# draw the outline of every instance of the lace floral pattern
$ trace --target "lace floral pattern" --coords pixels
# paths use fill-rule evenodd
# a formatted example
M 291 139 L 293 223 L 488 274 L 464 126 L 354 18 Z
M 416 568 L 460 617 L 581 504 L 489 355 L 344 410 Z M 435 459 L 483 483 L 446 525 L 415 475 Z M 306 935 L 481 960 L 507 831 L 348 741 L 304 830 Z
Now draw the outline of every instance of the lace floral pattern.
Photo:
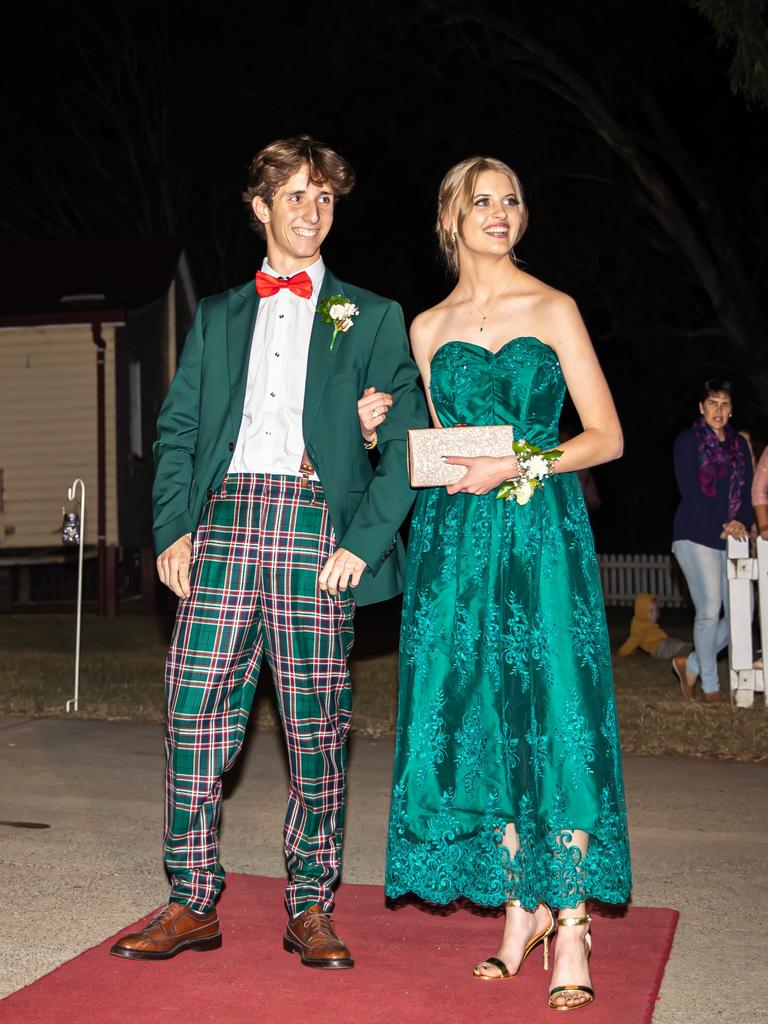
M 495 692 L 500 689 L 502 682 L 501 655 L 500 624 L 500 613 L 498 604 L 491 595 L 487 601 L 485 609 L 485 620 L 482 639 L 481 662 L 483 670 L 491 681 Z
M 485 732 L 482 707 L 478 697 L 463 718 L 461 727 L 456 735 L 457 755 L 454 759 L 468 797 L 474 796 L 477 782 L 483 775 L 487 754 L 488 739 Z
M 540 725 L 533 714 L 529 728 L 525 735 L 525 739 L 529 752 L 529 761 L 534 777 L 538 782 L 541 778 L 548 758 L 549 746 L 549 737 L 542 733 Z
M 501 640 L 504 659 L 518 677 L 520 681 L 523 691 L 528 690 L 530 684 L 529 663 L 529 649 L 530 625 L 521 604 L 513 594 L 507 598 L 507 604 L 511 613 L 506 622 L 506 630 Z
M 575 474 L 557 474 L 524 506 L 497 501 L 495 495 L 448 495 L 444 488 L 422 492 L 416 502 L 409 545 L 401 637 L 399 716 L 387 858 L 386 892 L 392 898 L 409 891 L 438 904 L 464 896 L 480 904 L 496 905 L 515 897 L 531 910 L 541 899 L 561 908 L 592 898 L 619 903 L 629 896 L 631 876 L 618 730 L 604 611 L 590 526 Z M 509 341 L 496 355 L 459 341 L 441 346 L 432 361 L 431 394 L 442 423 L 513 423 L 516 434 L 544 447 L 554 444 L 565 385 L 555 352 L 534 338 Z M 519 842 L 513 857 L 502 841 L 508 825 L 513 825 Z
M 598 683 L 600 675 L 600 669 L 598 657 L 601 638 L 600 631 L 595 628 L 594 613 L 588 606 L 582 596 L 578 595 L 574 599 L 574 609 L 573 624 L 569 629 L 575 650 L 578 650 L 579 664 L 588 671 L 593 681 Z
M 445 345 L 440 348 L 438 359 L 443 370 L 442 374 L 434 374 L 430 384 L 430 391 L 434 406 L 438 409 L 446 405 L 449 393 L 458 404 L 467 405 L 478 388 L 485 385 L 484 368 L 473 359 L 471 352 L 468 356 L 466 351 L 454 345 Z
M 488 809 L 479 816 L 477 828 L 471 835 L 462 830 L 461 816 L 453 811 L 456 796 L 450 789 L 443 794 L 437 813 L 430 819 L 426 836 L 416 841 L 411 837 L 403 786 L 394 787 L 388 837 L 386 893 L 392 899 L 411 891 L 431 903 L 446 904 L 462 896 L 482 906 L 497 906 L 514 897 L 531 911 L 541 900 L 557 908 L 572 907 L 590 898 L 614 904 L 625 902 L 632 885 L 628 857 L 615 855 L 626 846 L 626 824 L 624 812 L 613 804 L 607 789 L 601 792 L 597 822 L 585 855 L 574 842 L 573 830 L 552 819 L 543 833 L 538 826 L 537 814 L 530 797 L 522 797 L 514 819 L 520 846 L 513 858 L 501 843 L 507 820 L 498 813 L 498 800 L 491 799 Z
M 561 763 L 566 770 L 568 780 L 573 790 L 578 790 L 586 777 L 593 774 L 592 765 L 596 758 L 596 734 L 589 727 L 585 716 L 580 713 L 580 702 L 576 696 L 571 696 L 566 706 L 565 712 L 555 735 L 562 746 Z
M 427 591 L 423 589 L 416 599 L 418 608 L 411 623 L 404 625 L 401 634 L 401 655 L 408 664 L 414 666 L 418 678 L 428 671 L 429 655 L 441 634 L 440 623 L 435 610 L 435 603 Z
M 431 708 L 423 708 L 418 711 L 415 718 L 408 727 L 408 735 L 410 755 L 416 764 L 416 785 L 424 785 L 428 775 L 434 773 L 436 766 L 445 760 L 448 737 L 441 712 L 445 705 L 445 696 L 439 696 Z
M 510 776 L 512 772 L 520 763 L 520 758 L 518 753 L 519 739 L 513 735 L 513 731 L 508 719 L 509 713 L 509 705 L 505 704 L 503 710 L 505 719 L 495 737 L 496 764 L 503 769 L 506 776 Z
M 476 646 L 481 634 L 479 626 L 469 609 L 462 605 L 457 605 L 451 649 L 451 663 L 456 675 L 460 689 L 465 689 L 470 681 L 476 661 L 474 654 Z

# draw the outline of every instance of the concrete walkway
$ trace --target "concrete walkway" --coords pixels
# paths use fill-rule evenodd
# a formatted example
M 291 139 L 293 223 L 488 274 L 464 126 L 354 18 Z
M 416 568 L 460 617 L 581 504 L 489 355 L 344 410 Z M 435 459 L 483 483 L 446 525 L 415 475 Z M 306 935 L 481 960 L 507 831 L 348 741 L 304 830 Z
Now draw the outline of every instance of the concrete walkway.
M 8 994 L 163 903 L 167 893 L 160 857 L 162 757 L 161 730 L 157 725 L 0 717 L 0 861 L 4 894 L 4 926 L 0 940 L 0 997 Z M 628 758 L 625 765 L 631 820 L 636 904 L 677 907 L 683 914 L 654 1020 L 655 1024 L 750 1024 L 765 1019 L 768 986 L 763 937 L 766 925 L 765 869 L 768 862 L 768 767 L 675 759 Z M 281 830 L 287 784 L 281 740 L 276 733 L 253 735 L 239 764 L 229 778 L 222 837 L 223 861 L 229 870 L 282 876 Z M 349 882 L 382 883 L 392 749 L 389 741 L 352 740 L 345 876 Z M 9 822 L 47 824 L 47 829 L 17 827 Z M 615 1024 L 623 1024 L 619 1006 Z

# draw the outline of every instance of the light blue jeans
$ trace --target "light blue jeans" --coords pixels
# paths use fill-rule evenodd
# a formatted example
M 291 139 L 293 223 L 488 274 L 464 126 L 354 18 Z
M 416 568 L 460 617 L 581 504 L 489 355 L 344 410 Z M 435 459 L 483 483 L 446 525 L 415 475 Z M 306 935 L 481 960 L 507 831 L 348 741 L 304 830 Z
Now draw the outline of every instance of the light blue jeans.
M 672 550 L 685 577 L 695 609 L 695 615 L 693 635 L 694 649 L 688 657 L 687 664 L 690 671 L 700 678 L 702 690 L 706 694 L 720 689 L 717 668 L 717 654 L 729 645 L 728 590 L 726 572 L 727 560 L 725 550 L 713 549 L 688 540 L 678 540 L 673 543 Z

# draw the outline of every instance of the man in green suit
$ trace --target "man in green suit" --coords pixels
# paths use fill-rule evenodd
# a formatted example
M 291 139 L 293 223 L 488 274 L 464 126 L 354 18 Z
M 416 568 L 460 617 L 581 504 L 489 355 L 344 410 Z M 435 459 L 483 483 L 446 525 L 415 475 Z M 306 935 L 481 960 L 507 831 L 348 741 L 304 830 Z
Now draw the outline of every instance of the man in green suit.
M 289 756 L 290 788 L 284 835 L 289 877 L 285 895 L 289 916 L 283 946 L 311 967 L 352 968 L 354 959 L 332 925 L 333 890 L 340 873 L 348 729 L 352 702 L 347 659 L 352 644 L 354 605 L 384 600 L 399 593 L 404 550 L 397 532 L 413 503 L 404 454 L 407 428 L 426 426 L 427 417 L 398 304 L 337 279 L 323 264 L 319 249 L 332 224 L 336 200 L 352 191 L 355 175 L 343 157 L 307 136 L 272 142 L 253 158 L 245 197 L 255 230 L 267 239 L 267 258 L 253 282 L 201 301 L 159 418 L 155 451 L 154 526 L 160 578 L 181 598 L 166 668 L 167 691 L 165 861 L 173 884 L 169 903 L 143 931 L 120 938 L 111 951 L 126 958 L 167 959 L 186 949 L 215 949 L 222 941 L 214 903 L 223 883 L 218 838 L 222 776 L 240 753 L 263 652 L 270 663 Z M 362 441 L 357 401 L 370 386 L 391 406 L 378 434 L 379 459 L 374 470 Z

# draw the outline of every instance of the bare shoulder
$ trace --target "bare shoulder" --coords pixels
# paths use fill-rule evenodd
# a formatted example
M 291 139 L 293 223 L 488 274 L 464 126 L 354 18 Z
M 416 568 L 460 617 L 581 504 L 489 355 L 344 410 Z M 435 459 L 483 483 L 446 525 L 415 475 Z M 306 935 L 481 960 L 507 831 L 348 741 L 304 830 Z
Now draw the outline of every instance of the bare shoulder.
M 425 336 L 431 331 L 437 307 L 433 307 L 419 313 L 411 323 L 409 331 L 411 339 L 414 344 L 418 344 L 423 343 Z
M 447 298 L 417 315 L 412 322 L 410 328 L 410 337 L 415 352 L 429 353 L 439 340 L 443 326 L 451 306 L 449 295 Z
M 535 311 L 536 320 L 542 325 L 542 340 L 558 351 L 574 341 L 588 340 L 585 327 L 575 299 L 568 294 L 544 283 L 535 278 L 531 278 L 530 300 Z
M 521 277 L 520 291 L 536 310 L 540 314 L 559 316 L 568 316 L 569 312 L 577 312 L 575 300 L 566 293 L 525 272 Z

